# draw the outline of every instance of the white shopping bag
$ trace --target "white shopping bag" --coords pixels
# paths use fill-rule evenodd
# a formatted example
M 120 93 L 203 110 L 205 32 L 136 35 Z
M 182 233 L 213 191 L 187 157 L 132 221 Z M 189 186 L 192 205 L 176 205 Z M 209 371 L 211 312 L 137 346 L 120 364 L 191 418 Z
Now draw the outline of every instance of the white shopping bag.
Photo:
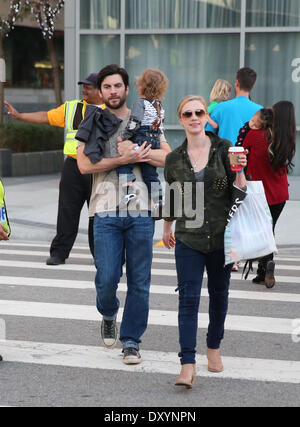
M 225 252 L 225 265 L 244 260 L 253 260 L 272 253 L 277 253 L 277 250 L 272 228 L 272 218 L 265 195 L 262 181 L 247 181 L 247 195 L 238 208 L 230 220 L 225 230 L 224 240 Z

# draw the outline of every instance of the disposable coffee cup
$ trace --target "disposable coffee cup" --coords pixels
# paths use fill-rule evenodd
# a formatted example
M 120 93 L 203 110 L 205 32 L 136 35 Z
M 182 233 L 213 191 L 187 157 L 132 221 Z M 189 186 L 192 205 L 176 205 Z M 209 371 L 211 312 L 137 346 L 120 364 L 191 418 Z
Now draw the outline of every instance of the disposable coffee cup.
M 238 156 L 243 153 L 244 153 L 244 148 L 242 147 L 230 147 L 228 151 L 228 155 L 230 160 L 231 170 L 235 172 L 240 171 L 244 168 L 243 167 L 238 161 Z

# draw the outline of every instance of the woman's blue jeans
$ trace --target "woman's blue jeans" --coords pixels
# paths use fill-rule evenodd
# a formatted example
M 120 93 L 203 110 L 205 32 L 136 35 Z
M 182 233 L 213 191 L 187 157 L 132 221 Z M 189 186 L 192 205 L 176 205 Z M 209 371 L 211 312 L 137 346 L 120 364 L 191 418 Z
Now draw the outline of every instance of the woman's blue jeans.
M 208 277 L 207 282 L 209 297 L 209 323 L 207 337 L 207 348 L 218 349 L 224 334 L 224 325 L 228 307 L 228 293 L 232 264 L 228 265 L 224 267 L 224 249 L 205 254 L 190 248 L 177 239 L 175 249 L 176 264 L 178 281 L 179 299 L 179 311 L 178 316 L 180 352 L 181 364 L 195 363 L 196 345 L 196 340 L 198 325 L 198 314 L 204 269 L 206 267 Z
M 129 212 L 125 218 L 115 212 L 113 216 L 104 215 L 95 215 L 94 226 L 95 262 L 97 270 L 95 281 L 97 296 L 97 309 L 107 320 L 116 318 L 120 303 L 116 294 L 122 271 L 123 264 L 126 258 L 127 293 L 120 330 L 120 340 L 124 347 L 134 347 L 139 350 L 140 338 L 147 328 L 149 309 L 149 297 L 151 274 L 152 257 L 154 226 L 154 219 L 150 216 L 131 217 Z

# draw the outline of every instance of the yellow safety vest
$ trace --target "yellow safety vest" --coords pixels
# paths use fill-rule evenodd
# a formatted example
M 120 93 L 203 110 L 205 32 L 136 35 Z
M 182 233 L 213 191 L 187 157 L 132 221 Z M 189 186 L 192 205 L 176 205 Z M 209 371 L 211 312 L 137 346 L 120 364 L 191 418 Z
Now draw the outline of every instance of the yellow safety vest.
M 76 132 L 77 134 L 78 127 L 83 118 L 84 101 L 73 100 L 65 102 L 65 135 L 64 154 L 68 156 L 75 157 L 77 156 L 77 146 L 78 142 L 75 138 Z M 74 125 L 74 120 L 77 108 L 80 108 L 77 113 L 80 117 Z
M 3 185 L 1 179 L 0 182 L 0 224 L 8 230 L 8 238 L 10 235 L 10 228 L 8 219 L 7 214 L 4 196 L 5 196 L 4 186 Z

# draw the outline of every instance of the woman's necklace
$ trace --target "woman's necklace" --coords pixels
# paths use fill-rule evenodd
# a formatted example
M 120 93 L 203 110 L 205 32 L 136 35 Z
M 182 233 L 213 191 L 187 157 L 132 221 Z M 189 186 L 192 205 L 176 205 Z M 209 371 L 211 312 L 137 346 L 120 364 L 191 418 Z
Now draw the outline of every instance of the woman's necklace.
M 190 151 L 188 151 L 188 154 L 190 158 L 191 162 L 193 168 L 196 169 L 201 156 L 201 153 L 198 158 L 198 159 L 195 160 Z
M 193 169 L 197 169 L 198 164 L 201 158 L 205 157 L 207 155 L 206 151 L 209 150 L 211 145 L 210 140 L 208 136 L 206 136 L 206 139 L 204 144 L 200 151 L 198 158 L 194 159 L 196 158 L 192 155 L 191 150 L 187 150 Z

